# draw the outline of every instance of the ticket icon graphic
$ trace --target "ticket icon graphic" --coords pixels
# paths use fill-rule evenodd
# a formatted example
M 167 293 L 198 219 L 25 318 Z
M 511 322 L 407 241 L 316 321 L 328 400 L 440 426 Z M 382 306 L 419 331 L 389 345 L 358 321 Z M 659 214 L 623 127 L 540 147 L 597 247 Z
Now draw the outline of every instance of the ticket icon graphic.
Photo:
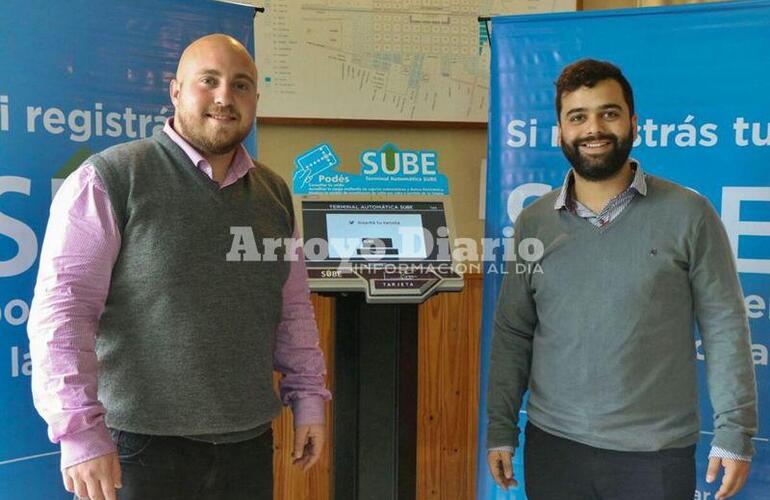
M 297 185 L 298 180 L 300 186 L 304 186 L 311 182 L 318 174 L 339 164 L 339 159 L 329 144 L 320 144 L 314 148 L 303 153 L 295 159 L 295 163 L 294 184 Z

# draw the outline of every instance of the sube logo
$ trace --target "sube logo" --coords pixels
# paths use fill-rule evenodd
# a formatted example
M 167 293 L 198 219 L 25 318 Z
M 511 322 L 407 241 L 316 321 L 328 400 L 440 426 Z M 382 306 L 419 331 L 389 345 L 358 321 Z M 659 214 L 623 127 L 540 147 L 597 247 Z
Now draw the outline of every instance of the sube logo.
M 399 175 L 406 176 L 434 176 L 438 174 L 437 167 L 437 153 L 433 151 L 422 151 L 400 150 L 391 144 L 387 144 L 378 150 L 367 150 L 363 152 L 360 159 L 362 166 L 361 174 L 368 175 L 382 174 L 395 176 Z

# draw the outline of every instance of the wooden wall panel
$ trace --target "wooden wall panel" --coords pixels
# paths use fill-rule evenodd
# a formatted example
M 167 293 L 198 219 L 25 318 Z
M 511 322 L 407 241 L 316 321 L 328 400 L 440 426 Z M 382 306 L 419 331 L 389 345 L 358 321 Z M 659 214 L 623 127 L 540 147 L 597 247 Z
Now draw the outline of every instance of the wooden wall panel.
M 466 275 L 465 289 L 458 293 L 445 293 L 435 296 L 419 306 L 418 346 L 417 471 L 416 499 L 467 500 L 475 498 L 476 450 L 478 423 L 478 390 L 482 281 L 482 275 Z M 291 443 L 293 424 L 290 410 L 285 409 L 273 425 L 275 442 L 274 465 L 274 500 L 330 500 L 334 498 L 331 441 L 326 446 L 324 456 L 307 475 L 291 465 Z M 334 299 L 313 294 L 312 299 L 319 327 L 321 346 L 327 360 L 328 382 L 333 393 L 334 381 Z M 332 424 L 331 405 L 327 405 L 327 424 Z
M 418 310 L 418 390 L 417 413 L 417 470 L 416 487 L 419 499 L 435 499 L 440 498 L 442 471 L 441 456 L 441 424 L 443 417 L 441 399 L 441 391 L 430 387 L 431 383 L 437 386 L 441 379 L 441 341 L 443 336 L 439 334 L 443 328 L 446 303 L 442 294 L 430 299 L 420 306 Z
M 333 437 L 331 403 L 327 403 L 326 412 L 326 422 L 329 430 L 327 442 L 322 456 L 312 469 L 306 473 L 292 463 L 291 455 L 293 443 L 293 420 L 291 412 L 288 408 L 284 408 L 280 416 L 273 421 L 274 445 L 274 500 L 329 500 L 333 499 L 332 462 L 331 446 Z M 311 293 L 311 300 L 314 307 L 319 330 L 320 345 L 326 359 L 327 367 L 327 383 L 333 394 L 334 382 L 334 324 L 335 320 L 334 307 L 335 302 L 333 298 Z
M 435 296 L 419 307 L 418 427 L 417 438 L 417 499 L 467 500 L 475 498 L 476 450 L 478 423 L 478 389 L 481 307 L 483 280 L 481 275 L 467 275 L 464 292 L 446 293 Z

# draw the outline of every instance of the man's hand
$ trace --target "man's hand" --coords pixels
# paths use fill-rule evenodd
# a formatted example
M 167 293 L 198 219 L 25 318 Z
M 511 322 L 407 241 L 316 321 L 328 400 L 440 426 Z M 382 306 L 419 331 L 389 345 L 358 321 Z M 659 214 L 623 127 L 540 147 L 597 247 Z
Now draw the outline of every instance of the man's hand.
M 516 487 L 518 484 L 513 476 L 512 461 L 512 454 L 507 451 L 490 451 L 488 454 L 488 464 L 492 475 L 496 483 L 506 491 L 510 487 Z
M 68 492 L 76 494 L 80 499 L 99 500 L 117 500 L 115 488 L 122 488 L 120 466 L 117 451 L 67 468 L 62 471 L 63 480 L 65 488 Z
M 313 466 L 320 456 L 324 446 L 325 440 L 325 424 L 310 424 L 295 428 L 294 447 L 292 454 L 293 464 L 302 466 L 303 471 L 306 471 Z
M 710 483 L 714 482 L 719 472 L 720 466 L 724 468 L 724 472 L 721 485 L 716 494 L 716 499 L 721 500 L 731 497 L 741 490 L 747 480 L 751 466 L 751 462 L 742 460 L 736 460 L 725 458 L 713 457 L 709 459 L 706 477 L 706 482 Z

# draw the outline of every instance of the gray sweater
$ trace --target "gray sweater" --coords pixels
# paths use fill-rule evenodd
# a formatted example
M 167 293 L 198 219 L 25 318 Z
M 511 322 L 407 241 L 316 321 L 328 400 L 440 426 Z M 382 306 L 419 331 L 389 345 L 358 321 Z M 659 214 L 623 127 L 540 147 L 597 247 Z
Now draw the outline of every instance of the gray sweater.
M 595 447 L 623 451 L 652 451 L 695 444 L 699 437 L 699 415 L 693 330 L 697 321 L 703 341 L 709 392 L 715 413 L 713 445 L 741 455 L 753 455 L 752 437 L 757 431 L 757 396 L 746 311 L 730 245 L 719 217 L 704 197 L 648 174 L 648 196 L 637 196 L 614 222 L 600 229 L 566 210 L 553 209 L 558 190 L 549 193 L 525 209 L 516 222 L 516 243 L 527 237 L 541 239 L 545 250 L 539 265 L 517 274 L 511 264 L 502 286 L 495 317 L 488 386 L 488 448 L 518 445 L 518 417 L 524 392 L 529 389 L 527 415 L 531 422 L 549 433 Z
M 230 227 L 250 227 L 262 253 L 262 238 L 291 238 L 294 223 L 289 190 L 278 176 L 259 163 L 237 182 L 222 189 L 192 164 L 186 153 L 163 132 L 154 137 L 117 146 L 89 159 L 101 178 L 111 202 L 121 234 L 122 246 L 113 270 L 108 296 L 98 329 L 99 397 L 107 409 L 106 425 L 123 430 L 149 434 L 174 435 L 221 434 L 253 429 L 274 419 L 281 406 L 273 388 L 272 373 L 276 330 L 281 318 L 283 286 L 289 271 L 289 263 L 282 258 L 275 262 L 229 261 L 226 256 L 234 242 Z

